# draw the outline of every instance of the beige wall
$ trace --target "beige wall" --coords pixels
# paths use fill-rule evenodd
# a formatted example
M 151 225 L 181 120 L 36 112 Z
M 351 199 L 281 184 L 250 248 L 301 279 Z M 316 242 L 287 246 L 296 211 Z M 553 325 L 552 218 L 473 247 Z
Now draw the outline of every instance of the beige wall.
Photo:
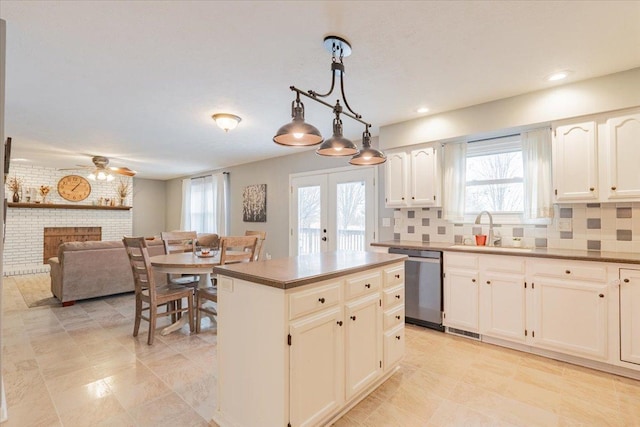
M 273 258 L 288 256 L 288 230 L 289 216 L 288 212 L 289 196 L 289 174 L 343 167 L 348 165 L 348 159 L 333 159 L 316 155 L 314 150 L 300 152 L 292 147 L 293 154 L 228 168 L 223 170 L 230 173 L 230 234 L 235 235 L 244 234 L 245 230 L 259 230 L 267 232 L 267 239 L 265 245 L 265 251 L 271 254 Z M 242 192 L 244 187 L 256 184 L 267 184 L 267 223 L 246 223 L 242 221 Z M 180 222 L 181 179 L 175 179 L 167 182 L 167 227 L 171 229 L 179 229 Z M 270 140 L 265 144 L 274 144 Z
M 163 181 L 135 178 L 133 180 L 133 195 L 132 232 L 134 236 L 159 236 L 161 231 L 165 231 L 167 204 L 166 190 L 167 182 Z

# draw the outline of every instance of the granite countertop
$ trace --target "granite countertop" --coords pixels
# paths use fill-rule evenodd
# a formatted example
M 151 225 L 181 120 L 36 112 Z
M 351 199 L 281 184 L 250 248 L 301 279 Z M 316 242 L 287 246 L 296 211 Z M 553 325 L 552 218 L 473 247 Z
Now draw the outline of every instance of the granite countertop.
M 214 267 L 213 273 L 282 289 L 289 289 L 378 267 L 398 262 L 408 258 L 403 255 L 358 251 L 356 252 L 337 251 L 306 255 L 253 262 L 227 265 Z
M 408 249 L 433 250 L 442 251 L 449 251 L 485 254 L 547 258 L 606 262 L 640 264 L 640 253 L 608 252 L 565 249 L 537 248 L 481 247 L 471 246 L 466 247 L 459 244 L 448 243 L 405 241 L 407 240 L 390 240 L 371 244 L 372 246 L 383 247 L 394 247 Z

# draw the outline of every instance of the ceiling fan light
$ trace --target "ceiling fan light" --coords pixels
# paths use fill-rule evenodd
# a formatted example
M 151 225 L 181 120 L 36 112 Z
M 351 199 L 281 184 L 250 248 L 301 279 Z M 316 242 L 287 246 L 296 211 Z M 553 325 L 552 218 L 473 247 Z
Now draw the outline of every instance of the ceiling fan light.
M 109 182 L 113 181 L 114 180 L 114 176 L 110 174 L 107 174 L 106 176 L 106 180 Z
M 94 172 L 92 172 L 86 177 L 90 180 L 94 181 L 96 180 L 96 176 Z
M 97 180 L 105 180 L 107 179 L 107 175 L 101 170 L 100 172 L 99 170 L 96 176 Z
M 241 120 L 240 117 L 232 114 L 224 113 L 212 114 L 212 118 L 220 128 L 227 132 L 231 130 L 235 129 Z
M 297 100 L 292 102 L 292 122 L 286 124 L 279 128 L 276 134 L 273 138 L 273 141 L 278 144 L 288 146 L 309 146 L 316 145 L 322 142 L 323 138 L 319 130 L 314 126 L 305 122 L 304 117 L 304 105 Z

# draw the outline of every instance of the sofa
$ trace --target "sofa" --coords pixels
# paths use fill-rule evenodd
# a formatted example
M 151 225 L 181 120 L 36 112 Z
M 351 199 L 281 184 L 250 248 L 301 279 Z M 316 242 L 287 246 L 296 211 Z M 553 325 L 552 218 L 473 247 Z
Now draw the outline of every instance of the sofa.
M 73 305 L 77 300 L 92 298 L 134 291 L 134 281 L 128 257 L 121 241 L 89 241 L 85 242 L 68 242 L 60 244 L 56 257 L 52 257 L 48 261 L 50 266 L 51 290 L 54 296 L 60 300 L 63 306 Z M 164 254 L 164 246 L 161 239 L 147 240 L 150 256 Z M 157 273 L 155 277 L 158 284 L 166 284 L 166 274 Z

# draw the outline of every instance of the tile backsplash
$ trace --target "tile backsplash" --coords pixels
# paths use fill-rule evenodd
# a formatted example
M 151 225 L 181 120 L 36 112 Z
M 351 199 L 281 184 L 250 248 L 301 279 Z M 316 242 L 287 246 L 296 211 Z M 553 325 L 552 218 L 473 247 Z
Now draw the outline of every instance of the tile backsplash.
M 494 216 L 494 233 L 502 238 L 502 246 L 511 246 L 513 237 L 520 237 L 525 247 L 545 247 L 559 249 L 574 249 L 613 252 L 640 252 L 640 202 L 633 203 L 616 203 L 562 204 L 556 205 L 555 217 L 551 225 L 516 224 L 501 224 L 499 219 Z M 440 208 L 395 209 L 394 239 L 429 242 L 463 243 L 464 239 L 472 238 L 474 234 L 488 234 L 488 218 L 484 216 L 480 225 L 469 223 L 452 223 L 442 219 L 442 212 Z M 559 231 L 557 225 L 558 218 L 571 223 L 571 231 Z

